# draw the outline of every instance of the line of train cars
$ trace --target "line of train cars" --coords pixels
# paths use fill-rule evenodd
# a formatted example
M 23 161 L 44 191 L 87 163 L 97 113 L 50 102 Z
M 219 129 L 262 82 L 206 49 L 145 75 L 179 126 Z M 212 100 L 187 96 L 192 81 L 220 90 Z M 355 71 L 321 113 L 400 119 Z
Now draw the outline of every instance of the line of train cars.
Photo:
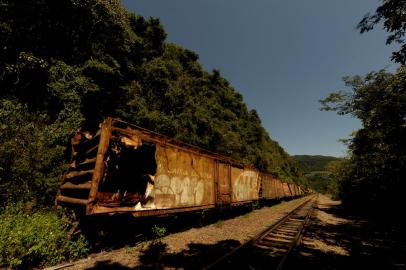
M 260 199 L 277 199 L 289 197 L 296 197 L 304 195 L 309 191 L 295 184 L 286 183 L 260 172 L 251 166 L 244 165 L 237 161 L 175 140 L 125 122 L 117 119 L 107 118 L 101 125 L 96 134 L 92 135 L 88 132 L 78 131 L 72 140 L 72 155 L 68 170 L 65 175 L 56 198 L 56 205 L 63 207 L 70 207 L 83 209 L 87 215 L 121 213 L 130 213 L 135 216 L 154 216 L 232 206 L 251 203 Z

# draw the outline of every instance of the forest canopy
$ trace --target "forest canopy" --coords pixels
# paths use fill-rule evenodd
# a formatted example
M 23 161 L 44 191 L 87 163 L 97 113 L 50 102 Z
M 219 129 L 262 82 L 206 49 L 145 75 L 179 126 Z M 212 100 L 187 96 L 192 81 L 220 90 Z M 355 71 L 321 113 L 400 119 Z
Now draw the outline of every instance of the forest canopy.
M 313 155 L 295 155 L 291 157 L 298 163 L 299 167 L 303 173 L 308 173 L 316 171 L 323 171 L 327 168 L 326 167 L 330 162 L 338 160 L 339 158 L 331 156 Z
M 81 126 L 92 130 L 107 116 L 116 117 L 175 138 L 249 163 L 286 181 L 303 181 L 300 172 L 287 153 L 271 138 L 263 127 L 256 111 L 247 109 L 242 97 L 218 71 L 207 72 L 202 67 L 195 52 L 167 42 L 165 31 L 158 18 L 145 18 L 129 12 L 124 8 L 119 0 L 90 0 L 86 1 L 68 0 L 18 1 L 4 0 L 0 12 L 0 116 L 2 120 L 0 127 L 0 202 L 22 199 L 47 204 L 51 203 L 66 166 L 69 155 L 69 139 Z

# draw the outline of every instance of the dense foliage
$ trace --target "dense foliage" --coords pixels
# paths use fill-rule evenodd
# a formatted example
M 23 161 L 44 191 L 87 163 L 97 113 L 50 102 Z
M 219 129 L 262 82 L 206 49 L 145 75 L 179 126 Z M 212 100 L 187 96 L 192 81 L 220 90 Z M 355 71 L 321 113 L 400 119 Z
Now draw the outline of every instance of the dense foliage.
M 20 204 L 10 205 L 0 211 L 0 266 L 9 265 L 15 268 L 21 268 L 30 269 L 36 266 L 41 266 L 58 263 L 65 260 L 78 258 L 86 255 L 89 249 L 87 242 L 82 234 L 75 239 L 71 239 L 68 234 L 68 230 L 70 226 L 69 222 L 64 221 L 54 210 L 45 210 L 32 212 L 26 209 L 27 205 Z
M 370 31 L 377 25 L 383 22 L 383 27 L 386 31 L 390 33 L 386 41 L 387 44 L 391 44 L 393 43 L 401 45 L 400 49 L 392 53 L 392 60 L 402 64 L 402 65 L 406 64 L 406 46 L 404 38 L 406 27 L 406 18 L 405 14 L 406 10 L 406 0 L 382 0 L 382 4 L 377 8 L 374 14 L 366 14 L 357 26 L 361 33 Z
M 383 22 L 383 27 L 389 34 L 386 41 L 387 44 L 396 43 L 402 46 L 392 54 L 392 60 L 403 65 L 393 74 L 384 71 L 372 72 L 363 77 L 359 76 L 347 77 L 343 78 L 350 91 L 341 91 L 332 93 L 322 101 L 322 110 L 333 110 L 341 115 L 348 114 L 361 120 L 362 128 L 354 133 L 352 138 L 347 140 L 349 148 L 349 159 L 337 164 L 334 176 L 337 181 L 338 194 L 346 205 L 362 209 L 379 216 L 386 215 L 391 215 L 391 220 L 398 215 L 393 215 L 397 205 L 402 205 L 406 184 L 404 177 L 406 173 L 406 69 L 406 45 L 404 39 L 406 24 L 406 0 L 383 0 L 381 4 L 372 15 L 367 13 L 357 26 L 361 33 L 370 31 L 376 26 Z
M 349 142 L 350 156 L 350 162 L 342 172 L 340 184 L 340 195 L 346 204 L 363 207 L 367 209 L 393 209 L 394 205 L 402 204 L 406 185 L 405 177 L 406 171 L 406 67 L 402 66 L 394 75 L 384 71 L 368 73 L 365 77 L 357 76 L 345 78 L 346 85 L 352 89 L 347 92 L 338 92 L 330 94 L 326 99 L 322 100 L 323 109 L 336 111 L 340 114 L 349 114 L 360 119 L 363 127 L 356 132 Z
M 293 158 L 298 164 L 300 168 L 307 180 L 309 187 L 318 192 L 331 195 L 333 198 L 337 198 L 339 193 L 339 186 L 341 179 L 342 173 L 345 168 L 348 161 L 347 159 L 334 157 L 330 156 L 312 155 L 294 155 Z
M 316 171 L 325 171 L 327 163 L 340 159 L 339 158 L 330 156 L 314 155 L 295 155 L 291 157 L 298 163 L 299 167 L 303 173 L 308 173 Z
M 211 73 L 204 71 L 200 64 L 196 53 L 165 41 L 166 34 L 158 19 L 152 18 L 146 19 L 128 12 L 122 6 L 119 0 L 90 0 L 86 1 L 68 0 L 19 1 L 3 0 L 0 11 L 0 115 L 2 120 L 0 127 L 0 201 L 20 199 L 33 200 L 42 203 L 51 203 L 65 166 L 69 151 L 69 139 L 79 127 L 94 128 L 107 116 L 117 117 L 192 144 L 239 159 L 288 181 L 300 179 L 300 173 L 286 152 L 271 139 L 263 127 L 257 113 L 253 110 L 248 110 L 241 95 L 215 70 Z

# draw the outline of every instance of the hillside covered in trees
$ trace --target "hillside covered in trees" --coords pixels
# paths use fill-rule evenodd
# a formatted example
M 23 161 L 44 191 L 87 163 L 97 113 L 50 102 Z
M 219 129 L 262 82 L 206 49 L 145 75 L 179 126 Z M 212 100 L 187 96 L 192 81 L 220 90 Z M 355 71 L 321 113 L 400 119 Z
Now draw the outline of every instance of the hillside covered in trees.
M 291 157 L 297 162 L 300 169 L 303 173 L 306 179 L 309 186 L 314 190 L 321 193 L 330 195 L 334 198 L 337 198 L 339 191 L 338 191 L 340 179 L 340 171 L 344 169 L 344 165 L 348 162 L 346 159 L 329 156 L 315 155 L 295 155 Z
M 330 156 L 314 155 L 295 155 L 291 157 L 298 163 L 298 164 L 303 173 L 307 173 L 317 171 L 324 171 L 326 167 L 326 165 L 330 162 L 338 160 L 340 158 Z
M 0 249 L 0 265 L 19 267 L 53 264 L 59 261 L 79 257 L 88 252 L 86 240 L 80 234 L 69 240 L 68 230 L 72 225 L 69 220 L 58 217 L 52 206 L 70 154 L 70 139 L 79 128 L 94 130 L 108 116 L 115 117 L 181 140 L 234 158 L 268 172 L 286 181 L 302 181 L 301 174 L 289 155 L 271 138 L 263 127 L 256 111 L 248 109 L 241 96 L 217 70 L 205 71 L 199 63 L 197 53 L 167 42 L 165 31 L 158 18 L 143 18 L 124 9 L 120 0 L 94 0 L 82 1 L 72 0 L 16 1 L 6 0 L 1 2 L 0 13 Z
M 130 13 L 123 8 L 120 1 L 101 0 L 81 1 L 69 0 L 47 1 L 7 1 L 1 10 L 0 39 L 0 89 L 0 113 L 2 120 L 0 142 L 0 190 L 1 202 L 12 199 L 24 198 L 38 202 L 51 202 L 61 179 L 69 152 L 69 139 L 79 127 L 94 128 L 107 116 L 113 116 L 192 144 L 253 164 L 257 167 L 287 181 L 300 181 L 300 173 L 289 156 L 266 132 L 256 111 L 247 109 L 242 97 L 217 70 L 206 72 L 199 63 L 197 54 L 178 45 L 165 42 L 166 34 L 158 18 L 146 18 Z

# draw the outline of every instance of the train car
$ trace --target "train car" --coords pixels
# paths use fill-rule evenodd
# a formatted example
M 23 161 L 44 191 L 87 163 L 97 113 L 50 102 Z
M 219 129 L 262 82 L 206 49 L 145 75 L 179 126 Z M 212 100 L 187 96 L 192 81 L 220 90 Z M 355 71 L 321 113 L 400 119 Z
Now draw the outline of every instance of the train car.
M 289 197 L 294 197 L 294 193 L 293 184 L 289 183 L 287 183 L 289 192 Z
M 303 191 L 300 185 L 297 186 L 298 190 L 299 196 L 302 196 L 303 195 Z
M 290 191 L 289 184 L 284 182 L 282 184 L 283 193 L 283 197 L 289 198 L 290 196 L 291 198 L 291 193 Z
M 108 118 L 100 125 L 100 129 L 93 135 L 84 131 L 79 131 L 72 140 L 72 155 L 68 171 L 65 175 L 56 198 L 56 205 L 85 209 L 86 215 L 119 213 L 130 213 L 136 216 L 163 215 L 173 213 L 200 210 L 249 203 L 259 199 L 259 172 L 253 167 L 244 165 L 237 161 L 175 140 L 113 118 Z
M 297 189 L 297 185 L 293 183 L 290 183 L 289 185 L 291 192 L 292 197 L 294 197 L 298 196 Z
M 284 191 L 283 184 L 280 180 L 276 180 L 278 181 L 275 184 L 276 191 L 277 195 L 277 198 L 280 199 L 285 197 L 285 193 Z
M 297 189 L 298 196 L 302 196 L 302 191 L 301 193 L 300 185 L 296 185 L 296 189 Z
M 262 199 L 267 200 L 274 199 L 278 199 L 284 197 L 284 195 L 282 187 L 282 182 L 271 175 L 269 174 L 261 173 L 260 176 L 262 188 Z

